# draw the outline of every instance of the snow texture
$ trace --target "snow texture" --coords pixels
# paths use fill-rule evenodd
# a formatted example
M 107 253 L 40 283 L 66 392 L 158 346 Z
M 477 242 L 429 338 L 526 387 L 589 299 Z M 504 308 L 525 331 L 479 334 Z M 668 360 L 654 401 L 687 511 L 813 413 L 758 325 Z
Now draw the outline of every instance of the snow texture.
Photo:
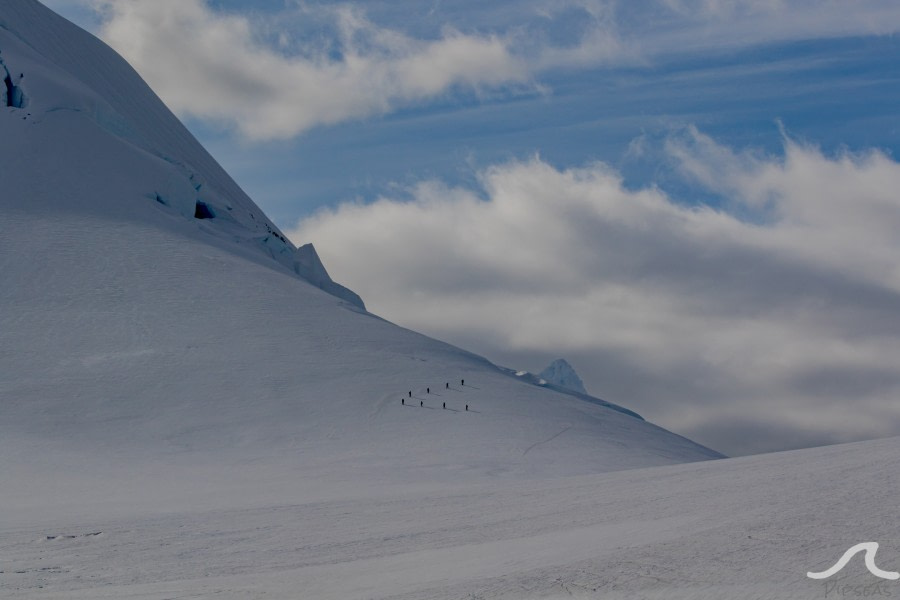
M 537 376 L 549 383 L 581 394 L 588 395 L 582 381 L 572 366 L 564 359 L 558 359 L 554 361 Z

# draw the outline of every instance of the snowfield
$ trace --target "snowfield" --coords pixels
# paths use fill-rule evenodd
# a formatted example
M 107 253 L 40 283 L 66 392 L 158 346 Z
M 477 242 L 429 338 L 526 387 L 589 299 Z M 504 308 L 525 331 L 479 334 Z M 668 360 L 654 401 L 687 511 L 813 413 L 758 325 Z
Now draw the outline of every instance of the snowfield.
M 885 570 L 900 568 L 900 537 L 896 520 L 900 440 L 893 439 L 819 449 L 593 475 L 464 484 L 360 485 L 307 486 L 301 478 L 285 479 L 286 471 L 243 473 L 229 485 L 192 484 L 219 498 L 167 499 L 156 507 L 120 508 L 115 516 L 104 516 L 103 504 L 90 507 L 81 502 L 56 511 L 26 510 L 0 528 L 4 597 L 54 599 L 287 598 L 351 599 L 500 598 L 827 598 L 900 594 L 900 583 L 870 576 L 857 556 L 834 580 L 818 581 L 806 577 L 806 571 L 828 569 L 851 545 L 871 539 L 881 543 L 877 564 Z M 96 499 L 101 502 L 108 491 L 96 489 Z
M 652 425 L 625 408 L 493 365 L 481 357 L 394 325 L 366 312 L 362 298 L 332 280 L 311 246 L 294 247 L 225 173 L 124 61 L 103 44 L 32 0 L 0 0 L 0 278 L 0 598 L 266 598 L 823 597 L 833 582 L 807 579 L 807 570 L 824 570 L 855 542 L 880 541 L 879 565 L 887 570 L 900 564 L 900 540 L 894 524 L 898 439 L 734 460 Z M 844 573 L 867 584 L 882 584 L 854 560 Z

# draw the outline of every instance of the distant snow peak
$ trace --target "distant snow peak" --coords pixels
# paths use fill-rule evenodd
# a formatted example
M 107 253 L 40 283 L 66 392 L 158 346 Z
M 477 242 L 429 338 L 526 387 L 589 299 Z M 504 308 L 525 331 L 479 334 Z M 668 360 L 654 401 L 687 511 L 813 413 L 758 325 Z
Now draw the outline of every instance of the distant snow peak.
M 561 387 L 583 394 L 589 395 L 582 381 L 572 366 L 564 359 L 558 359 L 553 362 L 539 374 L 540 378 L 553 385 Z

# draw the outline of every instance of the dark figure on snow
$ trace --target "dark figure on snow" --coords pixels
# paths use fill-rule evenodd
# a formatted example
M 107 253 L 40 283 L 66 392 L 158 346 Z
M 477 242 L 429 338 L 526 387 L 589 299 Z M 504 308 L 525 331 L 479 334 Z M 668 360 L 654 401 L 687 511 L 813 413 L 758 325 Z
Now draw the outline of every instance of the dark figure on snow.
M 404 405 L 405 405 L 405 399 L 401 398 L 401 404 Z
M 445 408 L 446 410 L 446 402 L 444 402 L 442 406 L 444 410 Z
M 430 394 L 430 387 L 429 387 L 427 388 L 426 389 L 426 393 Z
M 467 411 L 469 410 L 469 406 L 470 405 L 466 404 L 465 409 Z
M 445 389 L 449 389 L 449 384 L 448 381 L 445 385 Z
M 464 379 L 462 379 L 461 382 L 461 386 L 464 386 Z
M 420 401 L 420 407 L 423 407 L 423 401 Z
M 409 398 L 411 398 L 412 395 L 410 390 L 408 393 Z

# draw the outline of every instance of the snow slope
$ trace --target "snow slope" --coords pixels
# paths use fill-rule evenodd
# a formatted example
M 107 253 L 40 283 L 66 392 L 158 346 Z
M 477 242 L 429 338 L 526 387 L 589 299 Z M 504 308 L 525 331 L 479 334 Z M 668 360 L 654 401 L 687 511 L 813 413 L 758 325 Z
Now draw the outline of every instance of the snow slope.
M 302 276 L 313 276 L 314 284 L 362 308 L 360 297 L 331 281 L 311 247 L 299 253 L 171 113 L 126 62 L 104 44 L 33 0 L 4 0 L 0 5 L 0 76 L 15 79 L 16 102 L 9 100 L 14 94 L 4 93 L 0 105 L 7 105 L 5 124 L 4 140 L 14 141 L 3 160 L 4 172 L 43 179 L 30 183 L 41 187 L 40 208 L 46 211 L 73 210 L 86 211 L 113 219 L 124 218 L 146 222 L 137 204 L 150 198 L 170 212 L 190 219 L 199 214 L 210 220 L 203 233 L 244 246 L 244 253 L 266 255 Z M 3 208 L 20 208 L 25 202 L 33 206 L 35 198 L 15 196 L 17 190 L 7 188 Z
M 897 596 L 900 583 L 871 576 L 859 555 L 837 576 L 823 582 L 806 577 L 806 572 L 827 570 L 851 546 L 864 541 L 878 541 L 877 565 L 884 570 L 900 570 L 900 530 L 896 519 L 900 438 L 741 458 L 582 476 L 456 485 L 309 488 L 296 479 L 260 490 L 241 481 L 220 490 L 220 500 L 147 508 L 125 507 L 123 513 L 110 515 L 97 506 L 89 515 L 78 514 L 83 507 L 72 503 L 49 515 L 35 509 L 0 521 L 0 586 L 3 598 L 45 600 L 166 600 L 175 598 L 360 600 L 491 599 L 807 599 Z

